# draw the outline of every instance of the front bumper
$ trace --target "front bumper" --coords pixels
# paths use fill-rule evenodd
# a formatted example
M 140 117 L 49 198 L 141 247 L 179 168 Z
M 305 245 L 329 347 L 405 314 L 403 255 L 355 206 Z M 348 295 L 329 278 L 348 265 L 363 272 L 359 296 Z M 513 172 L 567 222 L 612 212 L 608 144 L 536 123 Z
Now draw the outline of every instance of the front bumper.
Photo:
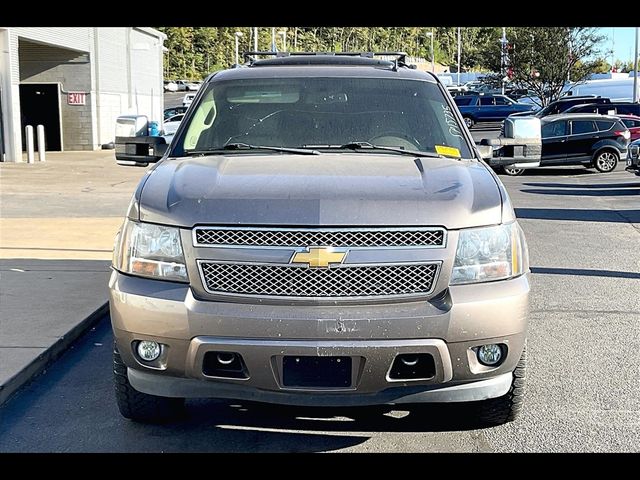
M 304 405 L 357 405 L 395 403 L 471 401 L 500 396 L 507 392 L 524 344 L 527 321 L 529 282 L 528 275 L 505 281 L 451 287 L 436 299 L 402 303 L 370 305 L 270 305 L 207 301 L 198 300 L 187 285 L 136 278 L 113 272 L 110 282 L 111 319 L 118 349 L 129 370 L 129 379 L 133 387 L 142 392 L 161 396 L 229 398 Z M 288 356 L 349 356 L 352 360 L 352 382 L 349 388 L 285 387 L 282 380 L 282 358 Z M 432 356 L 435 365 L 434 376 L 415 380 L 390 379 L 389 370 L 396 356 L 403 353 L 426 353 Z M 208 376 L 203 372 L 203 360 L 206 352 L 235 352 L 241 355 L 248 371 L 247 378 L 224 378 Z M 136 359 L 131 343 L 142 339 L 154 340 L 164 345 L 162 361 L 154 366 L 146 365 Z M 486 343 L 503 343 L 507 349 L 506 358 L 500 366 L 493 368 L 480 365 L 472 348 Z

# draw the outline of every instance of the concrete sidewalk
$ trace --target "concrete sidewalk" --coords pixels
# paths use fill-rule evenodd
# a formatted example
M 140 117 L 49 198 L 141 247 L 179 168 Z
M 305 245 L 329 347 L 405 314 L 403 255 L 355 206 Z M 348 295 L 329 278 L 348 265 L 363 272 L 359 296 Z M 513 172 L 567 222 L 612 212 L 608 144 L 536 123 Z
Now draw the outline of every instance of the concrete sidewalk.
M 106 312 L 107 286 L 113 241 L 136 185 L 147 169 L 117 166 L 112 151 L 48 153 L 46 164 L 0 164 L 0 404 L 57 356 L 95 321 Z

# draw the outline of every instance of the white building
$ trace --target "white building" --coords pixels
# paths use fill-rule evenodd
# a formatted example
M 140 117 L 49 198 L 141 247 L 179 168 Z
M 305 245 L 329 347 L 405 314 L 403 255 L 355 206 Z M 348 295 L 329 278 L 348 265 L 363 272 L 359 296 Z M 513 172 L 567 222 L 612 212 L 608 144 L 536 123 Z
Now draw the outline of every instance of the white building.
M 46 149 L 52 151 L 75 150 L 94 150 L 114 140 L 115 120 L 118 115 L 130 113 L 146 114 L 150 120 L 161 120 L 163 107 L 163 43 L 167 36 L 155 29 L 144 27 L 95 28 L 91 27 L 39 27 L 0 27 L 0 161 L 21 162 L 24 149 L 24 129 L 26 125 L 45 125 Z

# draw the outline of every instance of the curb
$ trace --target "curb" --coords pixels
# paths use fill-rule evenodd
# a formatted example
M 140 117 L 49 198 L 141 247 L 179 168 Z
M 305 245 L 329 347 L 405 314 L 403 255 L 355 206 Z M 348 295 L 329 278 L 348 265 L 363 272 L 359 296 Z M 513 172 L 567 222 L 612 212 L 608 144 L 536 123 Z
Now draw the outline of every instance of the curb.
M 48 348 L 12 377 L 3 385 L 0 385 L 0 406 L 7 402 L 17 390 L 44 371 L 47 367 L 63 354 L 75 341 L 97 323 L 97 321 L 109 312 L 109 307 L 108 302 L 105 302 L 87 317 L 77 324 Z

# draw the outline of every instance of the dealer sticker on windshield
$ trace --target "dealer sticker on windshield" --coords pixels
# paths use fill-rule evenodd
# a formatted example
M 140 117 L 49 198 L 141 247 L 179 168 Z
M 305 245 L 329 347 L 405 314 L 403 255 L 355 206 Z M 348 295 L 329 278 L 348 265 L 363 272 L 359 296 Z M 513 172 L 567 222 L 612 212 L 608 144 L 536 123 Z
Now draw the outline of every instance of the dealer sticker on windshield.
M 454 157 L 459 158 L 461 157 L 459 149 L 454 147 L 445 146 L 439 145 L 435 145 L 435 149 L 437 153 L 441 155 Z

